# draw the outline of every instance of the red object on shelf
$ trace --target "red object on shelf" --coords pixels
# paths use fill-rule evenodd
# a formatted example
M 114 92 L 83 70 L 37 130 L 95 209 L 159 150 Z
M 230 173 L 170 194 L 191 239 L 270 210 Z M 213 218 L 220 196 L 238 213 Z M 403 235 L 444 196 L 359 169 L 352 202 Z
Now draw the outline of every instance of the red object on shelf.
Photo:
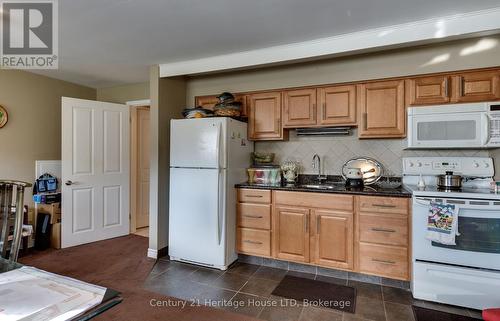
M 482 316 L 485 321 L 500 321 L 500 308 L 495 308 L 493 309 L 486 309 L 482 311 Z

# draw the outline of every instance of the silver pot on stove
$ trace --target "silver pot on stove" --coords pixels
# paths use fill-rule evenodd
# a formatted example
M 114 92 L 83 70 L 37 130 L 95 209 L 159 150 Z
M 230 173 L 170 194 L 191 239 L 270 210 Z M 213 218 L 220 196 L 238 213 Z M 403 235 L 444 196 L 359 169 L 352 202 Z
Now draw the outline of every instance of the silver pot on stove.
M 446 171 L 444 175 L 438 175 L 437 178 L 437 185 L 439 188 L 448 189 L 460 189 L 462 186 L 462 182 L 463 178 L 461 175 L 457 175 L 455 174 L 451 171 Z

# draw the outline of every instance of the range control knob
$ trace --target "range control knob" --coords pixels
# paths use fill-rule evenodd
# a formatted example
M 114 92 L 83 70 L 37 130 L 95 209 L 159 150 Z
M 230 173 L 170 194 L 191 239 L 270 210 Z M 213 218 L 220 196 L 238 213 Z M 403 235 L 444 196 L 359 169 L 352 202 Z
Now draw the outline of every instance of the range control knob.
M 410 161 L 408 163 L 409 168 L 410 167 L 414 167 L 414 163 Z
M 473 166 L 474 168 L 478 168 L 480 166 L 479 163 L 475 162 L 473 162 Z
M 485 161 L 484 166 L 485 168 L 489 168 L 490 164 L 486 162 Z
M 421 162 L 417 162 L 417 167 L 422 167 L 422 163 Z

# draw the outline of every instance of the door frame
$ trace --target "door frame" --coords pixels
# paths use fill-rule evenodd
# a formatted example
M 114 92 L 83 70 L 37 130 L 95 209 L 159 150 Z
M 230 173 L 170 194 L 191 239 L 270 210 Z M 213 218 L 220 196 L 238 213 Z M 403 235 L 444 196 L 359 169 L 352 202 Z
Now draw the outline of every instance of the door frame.
M 130 233 L 135 233 L 137 230 L 136 226 L 137 206 L 137 181 L 138 177 L 137 168 L 138 164 L 137 153 L 137 133 L 138 128 L 137 119 L 137 112 L 139 108 L 147 107 L 149 110 L 151 107 L 151 102 L 149 98 L 144 100 L 129 101 L 125 103 L 130 109 L 130 121 L 131 125 L 130 134 L 130 161 L 130 208 Z

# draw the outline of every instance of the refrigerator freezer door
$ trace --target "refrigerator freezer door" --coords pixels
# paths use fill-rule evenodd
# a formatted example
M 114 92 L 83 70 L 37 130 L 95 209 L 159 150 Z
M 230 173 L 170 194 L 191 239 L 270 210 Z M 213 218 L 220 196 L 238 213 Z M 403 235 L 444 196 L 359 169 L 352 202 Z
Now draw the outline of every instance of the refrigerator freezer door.
M 170 175 L 169 235 L 169 254 L 172 258 L 220 268 L 226 266 L 225 240 L 225 200 L 225 171 L 216 169 L 170 168 Z
M 170 167 L 201 168 L 225 168 L 225 120 L 220 118 L 209 118 L 207 119 L 198 119 L 172 120 L 171 123 Z

